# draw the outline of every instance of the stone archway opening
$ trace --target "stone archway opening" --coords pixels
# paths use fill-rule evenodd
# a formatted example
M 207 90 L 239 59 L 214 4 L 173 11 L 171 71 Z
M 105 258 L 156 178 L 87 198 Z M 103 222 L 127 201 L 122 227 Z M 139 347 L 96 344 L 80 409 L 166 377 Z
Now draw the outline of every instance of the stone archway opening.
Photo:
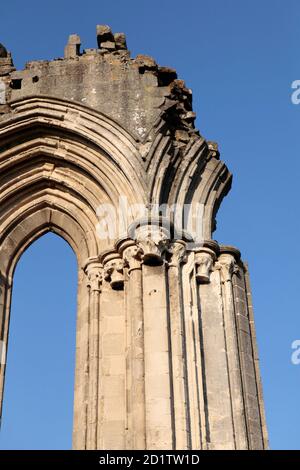
M 113 34 L 108 25 L 97 25 L 97 49 L 87 49 L 81 54 L 79 35 L 70 35 L 63 60 L 29 62 L 24 71 L 15 71 L 8 51 L 0 60 L 0 81 L 6 85 L 0 111 L 0 339 L 6 345 L 9 325 L 13 271 L 18 258 L 35 239 L 49 231 L 59 234 L 72 246 L 78 261 L 78 281 L 73 449 L 262 449 L 268 445 L 261 391 L 248 270 L 236 248 L 217 243 L 212 237 L 217 211 L 231 184 L 231 174 L 221 160 L 217 144 L 204 139 L 194 125 L 191 92 L 172 68 L 159 66 L 152 58 L 142 55 L 131 59 L 123 33 Z M 100 236 L 99 224 L 107 207 L 115 222 L 126 219 L 123 228 L 107 238 Z M 146 207 L 148 216 L 155 207 L 166 207 L 165 212 L 159 209 L 156 222 L 136 214 L 132 207 Z M 0 364 L 0 415 L 5 367 Z
M 74 252 L 65 240 L 52 233 L 47 233 L 35 241 L 19 259 L 14 275 L 14 285 L 13 289 L 4 392 L 3 412 L 0 436 L 0 449 L 71 449 L 72 443 L 74 382 L 77 293 L 77 261 Z

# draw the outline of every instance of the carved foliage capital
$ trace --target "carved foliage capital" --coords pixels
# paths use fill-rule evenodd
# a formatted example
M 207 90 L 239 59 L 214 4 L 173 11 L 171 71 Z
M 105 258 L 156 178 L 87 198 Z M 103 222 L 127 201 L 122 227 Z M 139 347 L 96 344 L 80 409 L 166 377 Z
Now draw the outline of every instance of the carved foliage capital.
M 186 261 L 187 257 L 186 252 L 186 243 L 181 240 L 177 240 L 169 244 L 168 254 L 169 262 L 169 267 L 179 267 L 181 263 L 187 262 Z
M 224 283 L 227 282 L 231 282 L 233 274 L 238 272 L 239 270 L 238 266 L 235 259 L 233 255 L 229 254 L 221 254 L 216 264 L 216 268 L 220 270 L 221 277 L 221 281 Z
M 87 279 L 87 287 L 88 287 L 93 291 L 100 292 L 103 279 L 103 268 L 100 262 L 91 260 L 86 265 L 84 269 Z
M 142 257 L 144 264 L 155 265 L 162 264 L 164 259 L 164 255 L 167 251 L 169 246 L 169 237 L 167 232 L 164 228 L 157 225 L 145 225 L 137 228 L 136 231 L 136 238 L 135 238 L 137 245 L 142 251 Z
M 199 250 L 195 252 L 196 279 L 199 284 L 206 284 L 210 282 L 210 274 L 212 270 L 216 255 L 213 251 L 204 247 L 199 249 Z
M 143 251 L 141 247 L 135 244 L 133 244 L 125 249 L 123 253 L 124 264 L 129 268 L 128 271 L 129 275 L 132 270 L 138 269 L 141 269 L 142 260 L 143 256 Z
M 124 274 L 123 270 L 124 266 L 123 260 L 117 252 L 112 251 L 107 253 L 102 257 L 104 268 L 104 279 L 110 283 L 111 287 L 115 290 L 122 290 L 124 286 Z

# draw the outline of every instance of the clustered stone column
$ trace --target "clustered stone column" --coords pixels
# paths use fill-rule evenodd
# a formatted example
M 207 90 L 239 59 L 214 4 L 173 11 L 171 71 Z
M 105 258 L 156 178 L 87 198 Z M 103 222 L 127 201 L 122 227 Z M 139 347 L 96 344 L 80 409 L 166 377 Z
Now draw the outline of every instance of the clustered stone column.
M 246 427 L 243 396 L 241 370 L 240 363 L 235 311 L 234 299 L 232 283 L 233 274 L 239 272 L 238 263 L 240 256 L 240 252 L 232 247 L 221 247 L 218 263 L 216 267 L 220 270 L 221 285 L 223 302 L 224 324 L 227 352 L 228 367 L 231 372 L 229 375 L 229 383 L 232 399 L 232 404 L 233 426 L 236 446 L 240 449 L 247 449 Z
M 144 382 L 145 374 L 144 326 L 143 309 L 142 259 L 143 253 L 142 249 L 132 240 L 122 240 L 117 245 L 120 253 L 124 261 L 124 265 L 126 274 L 125 293 L 126 325 L 126 345 L 125 349 L 126 361 L 126 400 L 127 406 L 126 429 L 128 431 L 126 437 L 126 447 L 134 449 L 144 449 L 146 445 L 145 412 L 145 386 Z
M 186 240 L 174 240 L 165 226 L 155 223 L 150 226 L 146 221 L 139 221 L 129 231 L 130 237 L 118 240 L 112 250 L 105 251 L 96 259 L 90 259 L 84 268 L 89 292 L 89 362 L 87 438 L 84 446 L 88 448 L 167 449 L 218 449 L 249 449 L 248 425 L 246 411 L 248 397 L 245 392 L 240 355 L 239 330 L 236 318 L 236 299 L 233 286 L 233 275 L 243 276 L 243 270 L 238 249 L 220 246 L 213 239 L 191 247 Z M 256 385 L 255 374 L 252 379 L 252 391 Z M 256 414 L 260 420 L 260 409 Z
M 0 339 L 7 343 L 11 298 L 11 280 L 18 260 L 29 245 L 49 230 L 65 238 L 76 254 L 79 265 L 73 441 L 74 449 L 259 449 L 267 446 L 249 282 L 247 270 L 237 251 L 211 240 L 217 209 L 230 188 L 232 176 L 220 158 L 217 144 L 205 140 L 194 126 L 195 115 L 192 110 L 191 93 L 174 69 L 160 66 L 149 56 L 141 55 L 131 58 L 124 33 L 113 33 L 108 25 L 97 25 L 97 48 L 81 48 L 80 36 L 70 35 L 63 60 L 32 61 L 21 71 L 15 70 L 10 53 L 0 43 L 0 173 Z M 123 240 L 113 240 L 120 210 L 134 218 L 130 209 L 143 206 L 153 212 L 158 205 L 162 214 L 169 214 L 192 233 L 203 233 L 204 243 L 194 245 L 187 233 L 179 234 L 165 217 L 134 220 Z M 5 365 L 0 365 L 0 396 L 2 401 Z M 109 240 L 101 236 L 108 227 L 110 231 Z M 67 72 L 68 80 L 60 80 Z M 34 129 L 40 130 L 37 140 Z
M 186 252 L 186 243 L 182 240 L 177 240 L 170 244 L 169 250 L 167 275 L 168 291 L 173 294 L 169 295 L 170 325 L 170 337 L 172 356 L 171 366 L 172 374 L 174 423 L 176 440 L 176 447 L 179 449 L 187 447 L 188 427 L 187 392 L 187 367 L 184 360 L 185 354 L 185 331 L 182 314 L 182 285 L 181 270 L 182 264 L 186 262 L 187 257 Z
M 88 419 L 87 440 L 91 449 L 97 449 L 97 426 L 98 404 L 99 363 L 99 311 L 101 286 L 103 279 L 102 266 L 97 259 L 90 259 L 85 267 L 85 271 L 87 279 L 87 286 L 89 293 L 89 358 L 88 407 Z

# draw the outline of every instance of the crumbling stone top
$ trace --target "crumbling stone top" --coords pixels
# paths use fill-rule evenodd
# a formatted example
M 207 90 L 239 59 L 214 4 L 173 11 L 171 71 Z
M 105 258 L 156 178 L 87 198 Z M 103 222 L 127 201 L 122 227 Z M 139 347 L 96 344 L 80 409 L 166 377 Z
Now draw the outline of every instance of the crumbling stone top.
M 110 27 L 106 25 L 97 25 L 96 32 L 97 30 L 97 41 L 99 49 L 111 51 L 116 50 L 127 50 L 126 38 L 124 33 L 117 33 L 113 34 Z
M 0 43 L 0 77 L 8 75 L 8 74 L 14 70 L 13 63 L 11 56 L 11 55 L 7 50 L 4 45 Z M 4 82 L 1 83 L 1 77 L 0 79 L 0 89 L 4 89 Z M 0 105 L 3 104 L 3 99 L 0 98 Z M 1 107 L 0 109 L 0 116 L 1 114 Z
M 184 81 L 177 79 L 176 71 L 172 68 L 159 66 L 152 57 L 141 55 L 131 59 L 124 33 L 113 33 L 108 25 L 98 25 L 96 29 L 97 48 L 81 50 L 81 40 L 77 34 L 71 34 L 64 51 L 64 57 L 48 61 L 29 61 L 23 71 L 15 71 L 11 58 L 4 47 L 0 48 L 0 76 L 6 76 L 6 107 L 0 113 L 7 113 L 10 101 L 38 95 L 61 98 L 80 103 L 99 111 L 116 120 L 138 140 L 145 141 L 162 118 L 179 145 L 183 145 L 193 136 L 199 135 L 194 127 L 195 114 L 192 109 L 192 91 L 185 86 Z
M 6 49 L 0 42 L 0 58 L 6 58 L 8 54 Z

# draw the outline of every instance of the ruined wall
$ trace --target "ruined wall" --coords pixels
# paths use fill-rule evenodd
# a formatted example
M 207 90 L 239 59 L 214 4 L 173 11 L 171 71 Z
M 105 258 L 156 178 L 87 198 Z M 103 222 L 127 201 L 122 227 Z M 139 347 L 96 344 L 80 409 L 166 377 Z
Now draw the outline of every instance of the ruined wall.
M 12 71 L 9 75 L 9 80 L 5 80 L 7 85 L 6 96 L 7 101 L 11 101 L 34 95 L 47 95 L 81 103 L 116 120 L 138 139 L 144 141 L 155 125 L 162 112 L 172 109 L 172 119 L 178 121 L 181 129 L 191 133 L 195 132 L 192 126 L 196 115 L 192 112 L 191 101 L 191 90 L 187 89 L 183 81 L 177 79 L 176 70 L 166 67 L 161 67 L 156 64 L 155 60 L 148 56 L 140 55 L 132 59 L 127 48 L 125 36 L 121 33 L 113 35 L 108 27 L 99 26 L 97 32 L 98 48 L 80 51 L 80 38 L 76 35 L 71 35 L 65 50 L 65 57 L 56 59 L 52 61 L 33 61 L 26 64 L 25 71 Z M 9 72 L 9 59 L 4 58 L 0 64 L 0 76 Z M 185 139 L 190 137 L 186 134 Z
M 248 271 L 237 249 L 220 244 L 212 239 L 217 209 L 231 187 L 231 174 L 220 158 L 217 144 L 205 140 L 195 128 L 191 92 L 171 68 L 158 66 L 152 58 L 145 56 L 130 57 L 124 33 L 113 34 L 108 26 L 97 26 L 98 48 L 81 51 L 80 37 L 71 35 L 65 49 L 65 57 L 51 61 L 30 61 L 23 71 L 15 71 L 10 53 L 0 45 L 0 340 L 7 344 L 14 269 L 21 255 L 32 242 L 50 230 L 64 237 L 73 248 L 78 260 L 78 296 L 73 445 L 77 449 L 263 449 L 268 446 L 260 381 Z M 125 197 L 130 207 L 141 204 L 147 212 L 142 218 L 127 210 L 125 231 L 102 239 L 99 234 L 99 207 L 109 203 L 117 212 L 120 199 Z M 0 364 L 0 398 L 2 403 L 6 365 Z M 188 224 L 182 211 L 188 206 Z M 152 212 L 157 205 L 160 209 L 154 218 Z

